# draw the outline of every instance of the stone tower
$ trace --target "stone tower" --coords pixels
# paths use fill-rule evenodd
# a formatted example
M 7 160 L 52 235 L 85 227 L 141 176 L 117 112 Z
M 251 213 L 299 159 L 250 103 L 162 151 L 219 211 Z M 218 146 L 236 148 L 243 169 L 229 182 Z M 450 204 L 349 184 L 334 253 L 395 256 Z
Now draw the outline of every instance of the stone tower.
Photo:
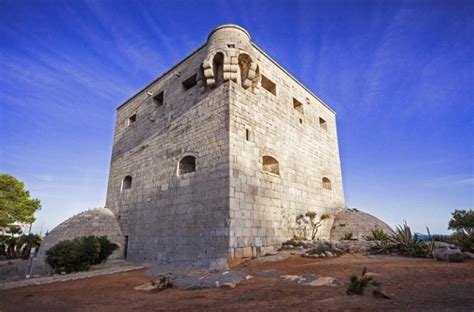
M 222 25 L 213 30 L 205 44 L 120 106 L 117 113 L 106 205 L 117 218 L 124 240 L 124 251 L 128 260 L 143 261 L 226 261 L 230 263 L 246 257 L 258 256 L 272 250 L 294 235 L 307 235 L 297 223 L 297 217 L 308 212 L 327 213 L 332 217 L 320 228 L 319 237 L 329 238 L 334 217 L 344 206 L 344 202 L 335 117 L 335 112 L 253 43 L 248 32 L 237 25 Z

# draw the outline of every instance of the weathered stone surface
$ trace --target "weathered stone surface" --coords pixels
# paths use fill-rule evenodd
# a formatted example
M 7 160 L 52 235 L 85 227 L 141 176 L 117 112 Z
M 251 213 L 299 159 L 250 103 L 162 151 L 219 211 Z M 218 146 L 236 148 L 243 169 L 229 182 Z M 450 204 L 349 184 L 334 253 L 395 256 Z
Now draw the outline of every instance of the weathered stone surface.
M 463 262 L 464 259 L 463 254 L 459 249 L 455 248 L 455 249 L 443 247 L 439 248 L 438 248 L 434 251 L 433 256 L 436 260 L 440 260 L 452 262 Z
M 465 259 L 474 259 L 474 253 L 468 252 L 464 252 L 462 253 L 464 258 Z
M 310 286 L 330 286 L 332 287 L 344 285 L 342 281 L 336 278 L 332 277 L 321 277 L 313 274 L 309 274 L 307 275 L 284 275 L 280 276 L 281 279 L 299 284 Z
M 384 230 L 387 233 L 391 233 L 393 230 L 385 223 L 381 220 L 367 213 L 352 209 L 343 209 L 336 215 L 330 234 L 330 240 L 339 240 L 343 239 L 346 233 L 352 233 L 353 239 L 363 240 L 367 237 L 373 236 L 371 232 L 375 228 Z
M 248 275 L 242 272 L 238 271 L 227 271 L 220 273 L 208 274 L 204 275 L 200 274 L 180 274 L 172 276 L 170 278 L 171 283 L 178 288 L 191 290 L 192 289 L 219 288 L 234 288 L 240 283 L 248 279 Z

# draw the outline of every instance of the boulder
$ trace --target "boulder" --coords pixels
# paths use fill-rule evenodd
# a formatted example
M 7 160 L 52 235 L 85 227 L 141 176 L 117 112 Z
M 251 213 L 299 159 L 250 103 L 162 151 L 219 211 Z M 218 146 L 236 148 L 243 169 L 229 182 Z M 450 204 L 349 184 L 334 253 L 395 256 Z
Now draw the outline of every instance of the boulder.
M 463 255 L 464 259 L 474 259 L 474 253 L 468 252 L 463 252 Z
M 441 247 L 439 248 L 438 248 L 434 251 L 433 255 L 436 260 L 439 260 L 451 262 L 462 262 L 464 259 L 463 253 L 459 249 L 455 248 L 451 248 Z

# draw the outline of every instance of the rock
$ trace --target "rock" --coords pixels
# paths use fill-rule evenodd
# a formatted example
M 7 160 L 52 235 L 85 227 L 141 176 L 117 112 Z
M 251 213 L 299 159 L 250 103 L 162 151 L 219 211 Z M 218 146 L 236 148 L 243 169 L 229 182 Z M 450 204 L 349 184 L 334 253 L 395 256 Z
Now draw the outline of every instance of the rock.
M 251 260 L 254 263 L 262 263 L 279 261 L 283 260 L 289 257 L 289 253 L 285 253 L 281 252 L 283 253 L 277 253 L 279 254 L 269 256 L 261 257 Z
M 452 262 L 463 262 L 464 259 L 463 254 L 460 249 L 455 249 L 443 247 L 440 247 L 435 250 L 433 254 L 434 259 Z
M 334 254 L 332 252 L 328 251 L 326 251 L 325 254 L 327 257 L 334 257 Z
M 238 271 L 225 271 L 227 272 L 220 273 L 192 274 L 194 273 L 182 274 L 178 274 L 171 277 L 171 281 L 176 288 L 187 289 L 195 289 L 218 288 L 233 288 L 240 283 L 246 280 L 248 275 L 242 272 Z
M 463 252 L 462 255 L 463 253 L 463 258 L 466 259 L 474 259 L 474 253 L 468 252 Z
M 253 274 L 257 276 L 264 277 L 275 277 L 279 275 L 279 272 L 275 269 L 270 269 L 268 270 L 264 270 L 258 271 L 254 273 Z
M 459 248 L 456 245 L 444 242 L 435 241 L 434 243 L 436 248 L 456 248 L 454 249 Z
M 300 284 L 308 286 L 338 286 L 343 285 L 342 281 L 336 278 L 332 277 L 321 277 L 313 274 L 310 274 L 306 275 L 284 275 L 280 276 L 280 278 L 290 282 L 295 282 L 298 284 Z

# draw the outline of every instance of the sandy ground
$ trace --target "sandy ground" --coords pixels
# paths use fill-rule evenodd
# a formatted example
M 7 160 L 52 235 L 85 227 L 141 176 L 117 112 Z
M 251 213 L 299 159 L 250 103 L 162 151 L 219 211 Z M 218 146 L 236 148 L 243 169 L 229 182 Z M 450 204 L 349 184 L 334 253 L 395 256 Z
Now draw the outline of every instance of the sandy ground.
M 314 274 L 339 278 L 344 282 L 344 286 L 332 287 L 316 287 L 300 285 L 274 277 L 255 277 L 240 284 L 236 288 L 193 290 L 168 289 L 161 292 L 149 292 L 137 291 L 133 288 L 149 281 L 142 270 L 72 281 L 0 291 L 0 311 L 127 311 L 174 310 L 193 311 L 201 310 L 226 311 L 255 311 L 276 310 L 307 311 L 311 310 L 348 311 L 384 311 L 388 310 L 415 311 L 474 311 L 474 260 L 458 263 L 437 262 L 433 260 L 383 256 L 361 256 L 345 255 L 339 258 L 327 259 L 311 259 L 293 256 L 283 261 L 243 265 L 237 268 L 251 274 L 260 270 L 277 269 L 280 274 Z M 392 300 L 376 299 L 369 293 L 363 296 L 348 296 L 345 292 L 349 278 L 353 274 L 360 275 L 363 267 L 367 267 L 368 271 L 380 275 L 375 275 L 376 280 L 382 284 L 382 289 Z

